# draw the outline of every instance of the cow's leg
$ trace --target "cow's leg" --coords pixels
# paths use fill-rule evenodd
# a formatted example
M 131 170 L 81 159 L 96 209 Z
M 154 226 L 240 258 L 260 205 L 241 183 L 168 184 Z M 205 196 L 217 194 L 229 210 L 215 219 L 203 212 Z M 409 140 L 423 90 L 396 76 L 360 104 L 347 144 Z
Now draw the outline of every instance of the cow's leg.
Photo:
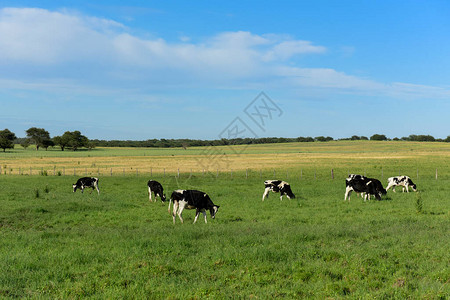
M 270 187 L 267 187 L 267 189 L 266 187 L 262 197 L 262 201 L 264 201 L 265 198 L 268 197 L 269 191 L 270 191 Z
M 350 202 L 350 196 L 352 191 L 353 191 L 350 187 L 346 187 L 346 190 L 344 200 L 345 201 L 348 199 Z
M 81 192 L 84 193 L 84 185 L 82 185 L 81 188 Z
M 179 202 L 180 201 L 175 200 L 174 199 L 173 206 L 173 215 L 172 213 L 173 218 L 173 222 L 175 225 L 177 210 L 178 212 Z M 169 204 L 169 210 L 170 208 L 170 202 Z
M 178 215 L 181 222 L 183 224 L 184 221 L 182 217 L 182 213 L 186 204 L 186 202 L 184 201 L 180 202 L 182 201 L 179 201 L 178 210 Z
M 207 214 L 205 210 L 203 211 L 202 212 L 204 216 L 205 223 L 207 223 Z
M 386 186 L 386 191 L 387 191 L 392 187 L 393 187 L 393 184 L 389 183 L 387 187 Z M 395 192 L 395 188 L 393 188 L 394 192 Z
M 282 201 L 283 193 L 280 192 L 280 201 Z
M 96 182 L 95 184 L 95 188 L 97 191 L 99 196 L 100 193 L 98 185 L 98 182 Z
M 200 210 L 198 209 L 197 208 L 196 212 L 193 224 L 195 224 L 197 220 L 200 213 Z
M 393 186 L 393 190 L 394 194 L 396 191 L 395 190 L 395 186 Z
M 409 185 L 407 184 L 406 183 L 405 188 L 407 193 L 409 193 Z
M 153 202 L 152 199 L 152 192 L 150 187 L 148 187 L 149 201 L 152 202 Z

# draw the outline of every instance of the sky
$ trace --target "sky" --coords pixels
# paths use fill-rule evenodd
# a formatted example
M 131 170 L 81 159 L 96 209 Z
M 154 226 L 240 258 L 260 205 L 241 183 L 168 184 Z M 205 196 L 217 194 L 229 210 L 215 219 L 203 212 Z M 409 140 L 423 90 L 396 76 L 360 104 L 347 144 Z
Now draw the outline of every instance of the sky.
M 336 139 L 359 135 L 384 134 L 390 138 L 407 136 L 411 134 L 428 134 L 440 139 L 450 135 L 450 2 L 434 0 L 426 1 L 283 1 L 143 1 L 133 0 L 125 1 L 50 1 L 0 0 L 0 130 L 7 128 L 22 138 L 29 127 L 45 128 L 52 137 L 77 129 L 90 139 L 142 140 L 168 138 L 212 139 L 240 137 L 271 137 L 330 136 Z

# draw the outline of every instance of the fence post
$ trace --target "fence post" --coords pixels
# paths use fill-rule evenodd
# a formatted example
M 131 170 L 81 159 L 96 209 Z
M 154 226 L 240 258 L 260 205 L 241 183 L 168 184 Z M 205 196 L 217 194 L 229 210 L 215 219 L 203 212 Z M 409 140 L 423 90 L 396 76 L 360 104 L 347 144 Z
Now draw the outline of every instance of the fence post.
M 436 167 L 436 171 L 435 175 L 436 181 L 438 178 L 438 170 Z
M 246 168 L 246 179 L 248 179 L 248 168 Z
M 331 179 L 335 180 L 334 179 L 334 171 L 335 170 L 331 169 Z
M 180 178 L 180 172 L 178 167 L 177 172 L 177 177 Z
M 53 174 L 55 177 L 56 173 L 56 166 L 54 166 L 54 168 L 53 172 L 54 170 Z
M 110 170 L 110 176 L 113 176 L 113 171 L 111 167 Z

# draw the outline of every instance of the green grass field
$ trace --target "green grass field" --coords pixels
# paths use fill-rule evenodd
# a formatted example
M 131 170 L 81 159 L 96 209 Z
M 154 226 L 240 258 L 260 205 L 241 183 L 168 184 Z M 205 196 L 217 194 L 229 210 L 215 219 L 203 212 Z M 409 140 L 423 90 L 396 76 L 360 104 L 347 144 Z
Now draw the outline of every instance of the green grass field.
M 261 172 L 254 166 L 247 179 L 244 169 L 231 173 L 187 174 L 154 174 L 153 178 L 161 182 L 167 194 L 178 188 L 204 190 L 220 208 L 215 220 L 209 219 L 205 225 L 202 217 L 193 225 L 194 211 L 184 210 L 185 224 L 173 224 L 165 203 L 148 201 L 146 186 L 149 174 L 100 176 L 100 194 L 86 192 L 73 194 L 71 184 L 80 176 L 0 175 L 0 296 L 34 298 L 167 298 L 171 299 L 240 298 L 343 298 L 448 299 L 450 274 L 450 211 L 448 153 L 435 147 L 435 143 L 414 145 L 415 150 L 392 148 L 386 155 L 411 151 L 426 154 L 395 159 L 396 164 L 391 168 L 387 162 L 382 170 L 377 159 L 364 156 L 367 143 L 349 145 L 357 156 L 354 160 L 337 149 L 335 155 L 309 145 L 311 153 L 325 152 L 314 168 L 306 163 L 287 166 L 277 169 L 276 178 L 288 177 L 297 199 L 279 201 L 279 197 L 273 193 L 262 203 L 263 180 L 273 178 L 273 168 L 261 166 Z M 346 172 L 363 172 L 380 179 L 395 175 L 400 167 L 412 177 L 421 192 L 413 193 L 389 192 L 383 201 L 364 201 L 353 194 L 350 202 L 343 202 Z M 265 145 L 258 150 L 251 149 L 248 156 L 290 152 L 279 145 Z M 329 167 L 336 167 L 335 180 L 331 179 Z M 441 170 L 437 181 L 433 174 L 437 166 Z M 417 180 L 415 172 L 419 167 L 421 173 Z M 243 154 L 238 157 L 244 162 L 247 156 Z M 67 152 L 65 158 L 69 159 L 73 153 Z M 300 167 L 306 172 L 301 176 Z

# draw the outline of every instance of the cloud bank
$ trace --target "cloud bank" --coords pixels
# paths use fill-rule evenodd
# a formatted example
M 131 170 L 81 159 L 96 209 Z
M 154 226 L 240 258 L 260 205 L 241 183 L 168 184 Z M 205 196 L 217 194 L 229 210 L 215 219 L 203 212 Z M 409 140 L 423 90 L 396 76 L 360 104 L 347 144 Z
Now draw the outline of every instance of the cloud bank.
M 295 39 L 287 35 L 273 34 L 258 35 L 247 31 L 223 32 L 199 41 L 187 36 L 177 42 L 170 42 L 161 37 L 145 38 L 136 35 L 124 25 L 112 20 L 90 17 L 67 11 L 52 11 L 35 8 L 2 8 L 0 12 L 0 86 L 21 89 L 65 89 L 86 90 L 145 89 L 175 87 L 244 88 L 250 86 L 300 89 L 305 88 L 319 88 L 369 94 L 383 94 L 396 97 L 425 97 L 431 94 L 436 97 L 449 97 L 449 89 L 403 83 L 382 83 L 366 78 L 361 78 L 330 68 L 303 68 L 300 63 L 312 55 L 327 55 L 329 49 L 309 41 Z

